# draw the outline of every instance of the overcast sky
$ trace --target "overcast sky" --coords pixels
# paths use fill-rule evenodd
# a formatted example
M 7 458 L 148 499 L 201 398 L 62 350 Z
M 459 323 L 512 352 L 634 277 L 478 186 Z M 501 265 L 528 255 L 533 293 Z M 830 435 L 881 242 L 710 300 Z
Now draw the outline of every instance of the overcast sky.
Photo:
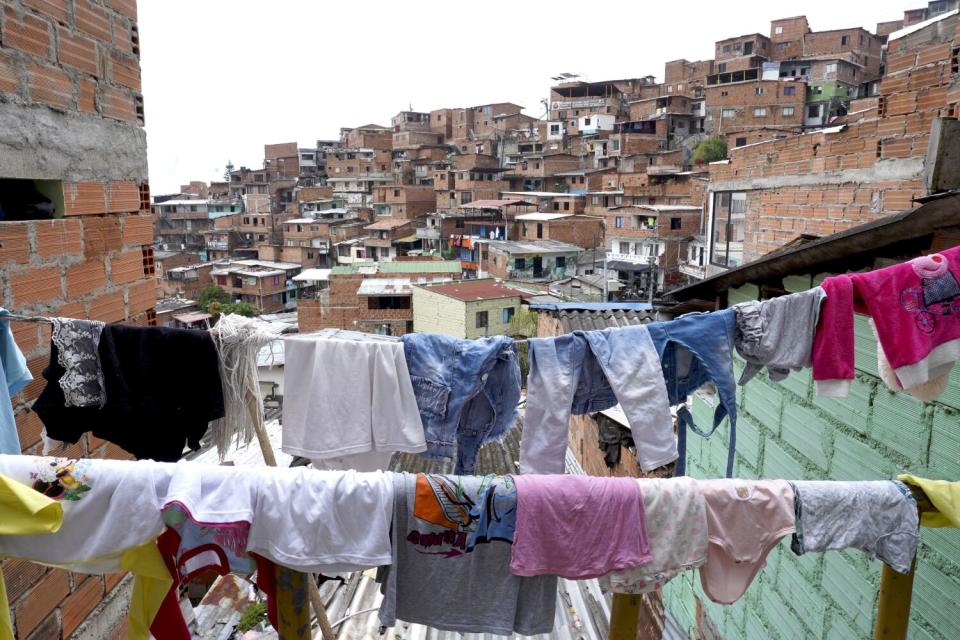
M 391 116 L 410 107 L 418 111 L 510 101 L 524 106 L 530 116 L 542 116 L 552 77 L 562 72 L 578 73 L 593 81 L 651 75 L 662 81 L 665 60 L 712 58 L 715 40 L 756 32 L 769 35 L 769 20 L 805 13 L 814 31 L 861 26 L 873 31 L 877 22 L 898 19 L 904 9 L 925 6 L 925 1 L 877 0 L 869 2 L 825 0 L 785 1 L 585 2 L 522 0 L 368 2 L 329 0 L 139 0 L 139 21 L 151 191 L 155 194 L 174 192 L 188 180 L 221 180 L 228 158 L 237 166 L 261 167 L 264 144 L 294 141 L 311 147 L 317 139 L 336 138 L 340 127 L 373 123 L 389 125 Z

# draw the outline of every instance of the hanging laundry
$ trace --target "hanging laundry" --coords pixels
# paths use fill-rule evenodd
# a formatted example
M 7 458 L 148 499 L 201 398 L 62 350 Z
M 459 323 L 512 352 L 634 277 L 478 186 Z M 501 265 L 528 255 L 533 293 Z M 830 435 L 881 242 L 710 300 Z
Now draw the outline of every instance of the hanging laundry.
M 635 444 L 631 432 L 620 425 L 608 419 L 599 421 L 598 432 L 598 443 L 599 447 L 604 453 L 604 460 L 607 467 L 612 468 L 619 464 L 621 459 L 621 448 L 635 448 Z
M 736 351 L 748 362 L 738 382 L 743 386 L 765 366 L 772 380 L 780 381 L 786 378 L 791 371 L 810 367 L 813 342 L 822 301 L 827 296 L 821 286 L 809 290 L 760 301 L 752 301 L 734 305 L 737 327 L 735 343 Z
M 724 417 L 729 417 L 729 437 L 726 476 L 732 478 L 736 439 L 736 386 L 734 381 L 732 356 L 736 329 L 735 312 L 732 308 L 715 312 L 686 314 L 670 321 L 646 324 L 660 360 L 670 406 L 683 405 L 678 408 L 677 444 L 678 454 L 675 476 L 684 476 L 687 427 L 700 437 L 710 437 L 717 429 Z M 720 401 L 715 411 L 712 428 L 707 432 L 694 425 L 692 416 L 685 405 L 687 398 L 710 381 L 716 386 Z
M 470 514 L 493 480 L 489 478 L 396 473 L 394 477 L 395 493 L 392 535 L 393 565 L 381 572 L 384 594 L 379 614 L 382 626 L 393 627 L 399 618 L 405 622 L 430 626 L 439 630 L 506 635 L 551 633 L 554 624 L 557 578 L 553 576 L 522 577 L 511 574 L 509 569 L 511 545 L 504 541 L 496 540 L 467 549 L 467 540 L 477 528 L 479 519 Z
M 600 583 L 607 591 L 634 594 L 651 592 L 681 573 L 703 565 L 707 560 L 708 536 L 705 501 L 697 481 L 687 476 L 668 479 L 637 479 L 641 489 L 646 529 L 649 538 L 651 561 L 635 568 L 614 572 L 600 579 Z
M 700 579 L 704 593 L 713 601 L 722 604 L 732 604 L 742 596 L 766 561 L 767 555 L 786 535 L 795 531 L 794 501 L 793 492 L 788 482 L 781 480 L 737 480 L 733 482 L 721 480 L 699 480 L 705 501 L 709 540 L 706 563 L 700 567 Z
M 63 520 L 63 510 L 60 503 L 40 493 L 26 485 L 0 474 L 0 541 L 5 536 L 31 536 L 54 533 L 61 527 Z M 14 636 L 10 615 L 10 609 L 3 575 L 0 571 L 0 640 L 13 640 Z
M 504 437 L 516 421 L 520 396 L 520 372 L 516 346 L 510 337 L 495 336 L 472 340 L 455 339 L 444 335 L 419 333 L 402 335 L 404 350 L 426 437 L 426 457 L 456 457 L 455 473 L 472 474 L 479 448 L 484 444 Z
M 476 527 L 467 538 L 466 547 L 468 551 L 472 551 L 476 545 L 496 541 L 513 542 L 516 526 L 517 492 L 516 486 L 511 476 L 486 476 L 483 481 L 488 486 L 480 491 L 480 499 L 471 507 L 470 516 L 476 523 Z
M 890 481 L 860 482 L 817 481 L 798 481 L 791 483 L 795 494 L 796 531 L 792 539 L 791 548 L 796 554 L 853 548 L 862 550 L 872 559 L 879 558 L 895 570 L 904 574 L 910 571 L 919 540 L 919 517 L 916 503 L 908 488 L 902 482 Z
M 154 473 L 163 467 L 157 463 L 16 456 L 0 456 L 0 473 L 26 485 L 59 503 L 63 510 L 63 522 L 59 530 L 44 536 L 20 535 L 0 536 L 0 556 L 27 560 L 76 572 L 100 574 L 131 570 L 135 576 L 134 594 L 128 617 L 130 638 L 146 640 L 149 636 L 149 629 L 172 583 L 172 578 L 154 541 L 164 530 Z M 130 472 L 135 464 L 136 473 Z
M 577 475 L 531 475 L 516 475 L 517 495 L 517 513 L 510 568 L 514 574 L 523 576 L 554 575 L 574 580 L 595 578 L 615 571 L 629 569 L 648 563 L 651 557 L 644 517 L 644 504 L 639 485 L 634 478 L 601 478 Z
M 222 461 L 233 440 L 248 445 L 255 436 L 256 423 L 263 424 L 263 402 L 260 391 L 257 359 L 261 349 L 277 339 L 284 326 L 234 314 L 222 315 L 212 333 L 219 356 L 220 374 L 224 403 L 224 416 L 212 422 L 210 426 L 212 436 Z
M 17 431 L 15 417 L 13 412 L 12 397 L 21 391 L 33 378 L 27 367 L 25 358 L 16 344 L 8 321 L 0 320 L 0 454 L 8 454 L 15 455 L 21 453 L 21 447 Z M 4 308 L 0 307 L 0 318 L 8 313 Z
M 946 389 L 950 381 L 950 372 L 948 371 L 921 384 L 904 391 L 908 394 L 925 402 L 932 402 L 938 399 Z M 890 390 L 896 392 L 904 390 L 897 378 L 894 370 L 888 359 L 878 338 L 873 320 L 868 320 L 877 343 L 877 365 L 880 378 Z
M 259 474 L 256 505 L 247 550 L 285 566 L 304 572 L 330 574 L 388 565 L 392 560 L 390 529 L 394 499 L 392 474 L 381 472 L 358 473 L 354 471 L 322 471 L 299 467 L 294 469 L 266 468 Z
M 897 476 L 898 480 L 912 486 L 920 488 L 926 495 L 932 504 L 936 508 L 936 512 L 923 511 L 920 515 L 920 521 L 923 526 L 935 528 L 949 527 L 960 528 L 960 482 L 951 482 L 943 480 L 933 480 L 906 474 Z
M 568 422 L 571 414 L 595 413 L 620 404 L 630 424 L 640 466 L 646 472 L 677 460 L 677 447 L 664 379 L 659 369 L 660 360 L 645 324 L 625 327 L 585 332 L 580 331 L 552 338 L 536 338 L 528 340 L 530 367 L 527 383 L 527 400 L 520 456 L 520 473 L 563 474 L 568 438 Z
M 105 383 L 99 356 L 99 347 L 100 339 L 105 322 L 82 320 L 56 317 L 51 319 L 52 325 L 51 340 L 57 349 L 57 361 L 64 372 L 58 381 L 62 391 L 65 407 L 103 407 L 106 401 Z
M 224 407 L 216 348 L 208 332 L 160 327 L 140 327 L 108 324 L 101 330 L 99 356 L 107 399 L 103 406 L 68 406 L 59 381 L 67 371 L 60 363 L 59 347 L 52 341 L 50 362 L 43 374 L 47 384 L 33 406 L 51 438 L 75 444 L 87 430 L 100 438 L 113 442 L 138 458 L 165 461 L 179 461 L 186 446 L 197 449 L 210 421 L 224 416 Z
M 901 387 L 909 390 L 949 373 L 960 354 L 960 246 L 941 252 L 917 258 L 911 261 L 866 273 L 847 274 L 824 280 L 823 286 L 828 296 L 823 308 L 814 346 L 813 365 L 818 394 L 845 397 L 854 374 L 853 314 L 855 310 L 873 318 L 880 343 Z
M 402 343 L 395 339 L 354 332 L 328 330 L 315 334 L 296 335 L 285 338 L 283 452 L 312 459 L 320 466 L 369 470 L 386 467 L 393 452 L 423 452 L 427 446 Z

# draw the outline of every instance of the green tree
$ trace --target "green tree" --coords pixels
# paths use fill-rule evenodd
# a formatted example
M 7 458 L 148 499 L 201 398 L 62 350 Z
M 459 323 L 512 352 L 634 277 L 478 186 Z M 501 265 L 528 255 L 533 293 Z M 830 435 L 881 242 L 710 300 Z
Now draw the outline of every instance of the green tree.
M 209 310 L 210 305 L 213 303 L 227 304 L 231 302 L 229 294 L 222 288 L 216 285 L 208 285 L 199 292 L 197 299 L 198 305 L 209 313 L 214 313 Z
M 511 336 L 526 338 L 535 337 L 537 334 L 538 314 L 522 307 L 511 319 L 509 325 L 509 332 Z M 524 342 L 517 345 L 518 355 L 518 362 L 521 372 L 521 386 L 526 389 L 526 382 L 529 371 L 529 353 L 528 344 Z
M 224 303 L 216 301 L 210 303 L 206 308 L 206 312 L 214 316 L 227 315 L 235 314 L 250 317 L 257 315 L 255 310 L 249 303 L 243 302 L 230 302 Z
M 692 159 L 695 164 L 704 164 L 724 159 L 727 157 L 727 145 L 725 139 L 718 137 L 711 137 L 698 143 L 693 152 Z

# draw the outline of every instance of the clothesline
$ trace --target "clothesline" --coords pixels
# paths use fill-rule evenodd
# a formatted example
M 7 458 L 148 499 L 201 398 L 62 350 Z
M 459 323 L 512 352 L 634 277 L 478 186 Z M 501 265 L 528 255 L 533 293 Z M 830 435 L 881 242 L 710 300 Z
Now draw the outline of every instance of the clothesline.
M 145 565 L 154 537 L 175 581 L 189 581 L 204 570 L 248 574 L 277 568 L 322 573 L 379 566 L 386 591 L 380 614 L 382 624 L 392 626 L 397 619 L 454 631 L 542 634 L 552 629 L 557 576 L 573 579 L 599 577 L 610 593 L 645 593 L 687 570 L 699 569 L 708 596 L 722 605 L 738 600 L 764 565 L 765 557 L 784 536 L 795 533 L 791 547 L 796 554 L 856 548 L 907 574 L 916 552 L 919 524 L 934 516 L 958 525 L 957 485 L 902 476 L 904 482 L 870 481 L 697 480 L 685 477 L 658 479 L 604 478 L 574 475 L 464 476 L 219 466 L 192 462 L 164 463 L 0 455 L 0 507 L 17 514 L 18 499 L 31 506 L 20 520 L 24 535 L 0 536 L 0 555 L 91 573 L 113 572 L 137 548 L 136 580 L 162 586 L 164 575 Z M 158 632 L 176 627 L 175 601 L 161 615 L 154 612 L 160 601 L 137 600 L 130 613 L 141 632 L 148 628 L 161 640 L 181 637 Z M 456 597 L 469 585 L 471 593 L 486 593 L 492 600 L 481 607 Z M 57 504 L 62 512 L 62 527 L 50 529 L 50 511 Z M 121 516 L 129 526 L 115 526 Z

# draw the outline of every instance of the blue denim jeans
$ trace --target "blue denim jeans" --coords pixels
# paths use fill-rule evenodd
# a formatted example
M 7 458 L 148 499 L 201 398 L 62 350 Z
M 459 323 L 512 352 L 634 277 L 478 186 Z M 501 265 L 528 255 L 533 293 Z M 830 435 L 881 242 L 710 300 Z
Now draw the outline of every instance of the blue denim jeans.
M 530 371 L 527 382 L 527 404 L 521 448 L 520 473 L 564 473 L 569 415 L 599 412 L 620 404 L 630 425 L 642 470 L 653 470 L 676 459 L 677 451 L 664 381 L 659 368 L 659 360 L 645 325 L 638 325 L 590 332 L 579 331 L 557 337 L 530 340 Z
M 724 417 L 730 416 L 730 431 L 726 475 L 732 478 L 736 438 L 736 398 L 732 356 L 736 328 L 735 311 L 731 308 L 722 311 L 686 314 L 670 321 L 646 324 L 659 357 L 671 407 L 685 403 L 689 395 L 705 384 L 713 382 L 716 386 L 720 402 L 715 411 L 712 429 L 703 431 L 695 425 L 691 415 L 684 405 L 678 412 L 678 443 L 679 455 L 675 475 L 680 476 L 685 472 L 686 426 L 702 437 L 709 437 L 714 433 Z
M 425 431 L 427 449 L 424 455 L 435 458 L 456 456 L 455 474 L 472 474 L 479 449 L 484 443 L 504 437 L 516 420 L 520 395 L 520 372 L 515 343 L 510 337 L 496 336 L 473 340 L 462 340 L 438 334 L 408 334 L 403 336 L 404 352 Z

